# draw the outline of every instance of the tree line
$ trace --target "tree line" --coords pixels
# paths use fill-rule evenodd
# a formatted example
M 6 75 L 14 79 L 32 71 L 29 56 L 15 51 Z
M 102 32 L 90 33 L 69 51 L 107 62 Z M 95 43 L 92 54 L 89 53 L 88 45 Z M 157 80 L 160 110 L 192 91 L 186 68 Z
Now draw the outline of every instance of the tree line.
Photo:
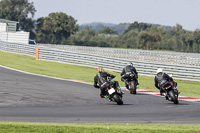
M 84 27 L 78 28 L 80 27 L 75 19 L 65 13 L 61 12 L 50 13 L 48 16 L 39 18 L 36 20 L 34 20 L 34 15 L 36 11 L 33 1 L 31 3 L 27 0 L 0 0 L 0 18 L 19 22 L 18 26 L 18 30 L 30 32 L 30 38 L 35 40 L 39 43 L 61 44 L 66 45 L 88 46 L 101 47 L 129 48 L 135 49 L 152 50 L 163 50 L 181 52 L 185 52 L 200 53 L 200 30 L 190 31 L 186 30 L 178 23 L 169 30 L 167 30 L 163 27 L 145 23 L 141 23 L 135 22 L 130 24 L 122 33 L 120 29 L 120 33 L 110 27 L 103 27 L 103 29 L 98 26 L 99 30 L 93 30 L 89 25 Z

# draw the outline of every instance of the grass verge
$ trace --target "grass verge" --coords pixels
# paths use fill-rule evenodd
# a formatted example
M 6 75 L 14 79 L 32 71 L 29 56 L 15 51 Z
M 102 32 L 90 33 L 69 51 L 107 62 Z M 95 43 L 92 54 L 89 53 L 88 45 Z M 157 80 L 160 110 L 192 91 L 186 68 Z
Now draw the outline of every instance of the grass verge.
M 56 77 L 66 79 L 84 81 L 84 82 L 93 83 L 93 80 L 96 73 L 97 72 L 95 68 L 84 67 L 80 66 L 66 64 L 60 63 L 37 60 L 33 57 L 16 54 L 3 52 L 0 51 L 0 65 L 5 66 L 24 71 L 48 76 Z M 185 81 L 175 80 L 178 84 L 178 88 L 182 95 L 196 98 L 200 98 L 200 86 L 199 88 L 200 83 L 198 82 Z M 139 80 L 140 86 L 139 84 L 138 89 L 144 89 L 146 90 L 159 91 L 155 88 L 154 83 L 154 77 L 143 76 L 139 76 Z M 113 79 L 119 81 L 120 85 L 124 87 L 124 83 L 121 80 L 120 73 L 112 72 L 108 72 L 117 76 L 115 77 L 117 78 Z
M 152 125 L 142 124 L 76 124 L 78 123 L 72 124 L 65 124 L 59 123 L 61 124 L 49 123 L 21 123 L 5 122 L 7 123 L 2 122 L 1 124 L 0 122 L 0 132 L 7 133 L 57 133 L 106 133 L 104 132 L 113 133 L 161 133 L 159 132 L 166 133 L 199 133 L 200 129 L 200 125 L 164 125 L 156 124 Z
M 119 133 L 161 133 L 159 132 L 166 133 L 194 133 L 200 132 L 200 125 L 162 125 L 152 124 L 148 125 L 144 124 L 56 124 L 50 123 L 52 124 L 42 123 L 26 123 L 4 122 L 0 122 L 0 132 L 7 133 L 49 133 L 67 133 L 71 132 L 76 133 L 100 133 L 105 132 L 114 133 L 118 132 Z M 59 63 L 50 62 L 38 60 L 35 60 L 35 58 L 27 56 L 17 54 L 2 52 L 0 50 L 0 65 L 9 67 L 20 70 L 38 74 L 67 79 L 85 81 L 83 82 L 93 83 L 93 78 L 96 73 L 96 69 L 92 68 L 78 66 Z M 184 81 L 177 81 L 179 90 L 181 91 L 182 95 L 189 96 L 197 98 L 200 98 L 200 94 L 199 87 L 200 83 L 196 82 Z M 157 90 L 154 86 L 154 77 L 139 76 L 139 89 L 141 89 L 157 91 Z M 115 80 L 119 81 L 120 85 L 122 86 L 125 84 L 121 82 L 119 73 L 109 72 L 117 76 Z

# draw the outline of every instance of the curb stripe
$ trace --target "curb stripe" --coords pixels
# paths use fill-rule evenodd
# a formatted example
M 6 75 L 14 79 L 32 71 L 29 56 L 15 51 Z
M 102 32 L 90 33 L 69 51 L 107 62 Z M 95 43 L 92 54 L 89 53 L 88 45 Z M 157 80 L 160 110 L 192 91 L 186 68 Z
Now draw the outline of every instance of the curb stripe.
M 181 100 L 192 102 L 200 103 L 200 99 L 189 97 L 183 96 L 179 96 L 178 99 Z M 140 89 L 135 90 L 140 93 L 151 95 L 160 96 L 160 93 L 155 91 L 151 91 Z M 125 88 L 125 87 L 121 87 L 122 90 L 130 91 Z
M 186 97 L 179 97 L 179 99 L 192 99 L 196 100 L 196 98 Z

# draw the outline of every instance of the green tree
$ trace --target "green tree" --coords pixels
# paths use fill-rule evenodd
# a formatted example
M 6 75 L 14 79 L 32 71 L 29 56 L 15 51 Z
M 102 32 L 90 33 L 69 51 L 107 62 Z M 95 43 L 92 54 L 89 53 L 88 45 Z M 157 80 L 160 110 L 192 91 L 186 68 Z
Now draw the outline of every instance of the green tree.
M 46 17 L 39 18 L 37 21 L 37 34 L 36 40 L 39 42 L 57 44 L 65 44 L 67 43 L 67 39 L 78 30 L 78 25 L 76 25 L 76 21 L 77 22 L 73 17 L 67 15 L 67 14 L 60 12 L 56 12 L 58 13 L 51 13 Z
M 134 22 L 134 23 L 129 25 L 129 27 L 123 32 L 126 33 L 129 31 L 134 30 L 138 30 L 140 33 L 140 31 L 144 31 L 148 28 L 152 27 L 152 25 L 151 24 L 143 23 Z
M 0 3 L 0 18 L 1 18 L 14 21 L 18 21 L 19 22 L 18 29 L 26 31 L 31 32 L 31 36 L 33 34 L 34 24 L 33 18 L 36 11 L 32 1 L 30 4 L 28 1 L 29 0 L 1 0 Z
M 139 32 L 136 30 L 132 30 L 128 32 L 123 34 L 121 38 L 121 40 L 125 41 L 124 42 L 125 47 L 128 48 L 138 48 L 137 45 L 137 39 Z
M 92 44 L 90 43 L 91 37 L 92 39 L 95 35 L 95 32 L 91 30 L 90 30 L 89 26 L 86 26 L 84 30 L 80 31 L 77 33 L 69 37 L 70 44 L 72 45 L 87 46 L 96 46 L 96 43 Z
M 80 31 L 77 33 L 71 36 L 70 35 L 69 41 L 70 39 L 70 44 L 73 45 L 86 46 L 90 46 L 107 47 L 119 47 L 118 44 L 119 43 L 115 40 L 117 40 L 116 38 L 118 37 L 108 37 L 103 34 L 99 34 L 90 29 L 89 25 L 88 27 L 87 25 L 84 30 Z
M 111 29 L 112 28 L 106 27 L 104 29 L 99 31 L 99 33 L 106 34 L 118 34 L 118 32 Z
M 195 30 L 194 34 L 193 32 L 194 40 L 193 52 L 198 53 L 200 53 L 200 30 Z
M 161 40 L 161 38 L 159 34 L 158 33 L 154 34 L 146 32 L 143 32 L 139 34 L 138 38 L 138 42 L 139 48 L 141 48 L 145 50 L 150 50 L 154 49 L 156 43 Z

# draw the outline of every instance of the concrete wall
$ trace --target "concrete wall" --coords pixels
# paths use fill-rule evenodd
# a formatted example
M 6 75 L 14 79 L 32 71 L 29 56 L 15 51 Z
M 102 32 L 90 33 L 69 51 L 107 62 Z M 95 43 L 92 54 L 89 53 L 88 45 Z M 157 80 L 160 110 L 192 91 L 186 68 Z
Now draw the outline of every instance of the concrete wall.
M 14 21 L 7 20 L 3 19 L 0 19 L 0 40 L 3 41 L 11 42 L 16 43 L 28 44 L 29 42 L 29 32 L 25 32 L 21 31 L 20 32 L 16 32 L 16 27 L 18 22 Z
M 0 40 L 3 41 L 11 42 L 15 43 L 19 43 L 28 44 L 29 42 L 29 32 L 0 32 Z
M 0 23 L 0 32 L 4 31 L 5 33 L 6 31 L 6 27 L 7 29 L 6 24 L 7 23 Z

